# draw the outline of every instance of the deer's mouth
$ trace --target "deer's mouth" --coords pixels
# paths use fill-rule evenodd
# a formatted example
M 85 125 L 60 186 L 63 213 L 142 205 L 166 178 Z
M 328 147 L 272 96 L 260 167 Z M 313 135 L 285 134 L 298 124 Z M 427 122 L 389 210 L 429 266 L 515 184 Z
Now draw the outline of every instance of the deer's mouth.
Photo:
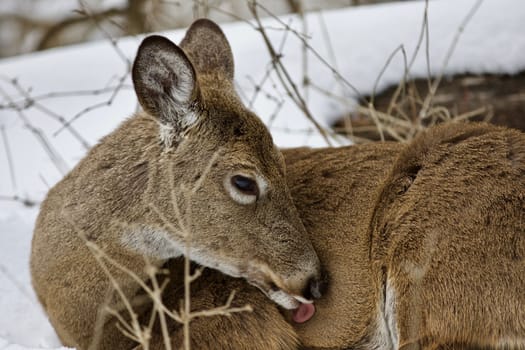
M 272 290 L 266 294 L 269 298 L 284 308 L 292 311 L 292 319 L 297 323 L 303 323 L 307 321 L 312 318 L 315 313 L 315 307 L 313 301 L 307 300 L 301 297 L 297 296 L 291 295 L 281 290 Z
M 319 279 L 315 277 L 310 278 L 305 286 L 299 286 L 295 282 L 290 285 L 290 281 L 282 278 L 271 270 L 266 264 L 254 264 L 244 271 L 244 276 L 248 282 L 261 290 L 266 296 L 284 309 L 291 311 L 293 320 L 297 323 L 302 323 L 307 321 L 312 318 L 315 312 L 315 307 L 312 300 L 318 298 L 322 295 L 319 289 Z
M 261 284 L 251 280 L 250 283 L 259 288 L 269 298 L 283 308 L 291 311 L 294 322 L 299 323 L 303 323 L 312 318 L 315 313 L 315 307 L 312 300 L 308 300 L 301 296 L 291 294 L 279 288 L 273 283 L 266 284 L 266 283 Z

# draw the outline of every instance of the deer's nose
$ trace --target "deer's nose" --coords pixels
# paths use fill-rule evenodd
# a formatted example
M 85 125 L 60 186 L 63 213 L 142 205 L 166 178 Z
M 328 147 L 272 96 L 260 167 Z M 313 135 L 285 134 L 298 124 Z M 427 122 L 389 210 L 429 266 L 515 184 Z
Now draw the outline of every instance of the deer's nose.
M 320 276 L 312 276 L 309 280 L 303 291 L 303 297 L 308 300 L 318 299 L 322 297 L 326 290 L 328 283 L 328 277 L 326 272 L 322 270 Z

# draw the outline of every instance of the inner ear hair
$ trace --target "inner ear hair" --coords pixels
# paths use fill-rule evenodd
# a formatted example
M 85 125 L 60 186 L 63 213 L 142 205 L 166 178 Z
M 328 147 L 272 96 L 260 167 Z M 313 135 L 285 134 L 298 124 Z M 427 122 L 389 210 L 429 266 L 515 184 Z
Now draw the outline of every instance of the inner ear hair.
M 151 115 L 157 118 L 162 127 L 161 139 L 171 144 L 174 139 L 178 139 L 182 133 L 196 122 L 198 106 L 200 102 L 200 93 L 194 67 L 182 49 L 166 38 L 154 35 L 144 39 L 139 48 L 132 70 L 132 79 L 138 99 L 143 109 Z

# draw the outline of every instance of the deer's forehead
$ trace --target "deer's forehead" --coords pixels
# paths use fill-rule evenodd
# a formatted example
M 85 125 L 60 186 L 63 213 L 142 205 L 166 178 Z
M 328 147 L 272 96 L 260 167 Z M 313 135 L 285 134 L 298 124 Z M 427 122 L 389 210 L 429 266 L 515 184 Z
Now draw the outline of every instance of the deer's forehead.
M 284 159 L 278 148 L 274 145 L 270 135 L 259 134 L 249 135 L 244 134 L 240 136 L 233 136 L 217 147 L 221 150 L 221 157 L 225 168 L 233 171 L 242 170 L 249 170 L 258 173 L 266 178 L 271 179 L 277 176 L 280 177 L 284 176 L 285 170 L 285 166 Z M 267 133 L 266 129 L 262 130 Z
M 218 141 L 217 147 L 225 150 L 232 162 L 239 161 L 246 163 L 250 162 L 263 172 L 270 174 L 276 171 L 280 174 L 284 174 L 284 161 L 280 152 L 275 146 L 271 135 L 267 128 L 257 115 L 245 108 L 236 96 L 213 89 L 206 89 L 204 94 L 205 96 L 205 105 L 202 112 L 205 114 L 203 120 L 207 120 L 204 125 L 211 126 L 209 130 L 213 134 L 212 138 Z
M 207 117 L 214 124 L 212 129 L 223 143 L 235 142 L 240 144 L 244 143 L 249 147 L 256 149 L 261 154 L 274 152 L 274 144 L 271 135 L 266 127 L 257 116 L 250 112 L 245 110 L 221 109 L 214 108 L 206 111 Z

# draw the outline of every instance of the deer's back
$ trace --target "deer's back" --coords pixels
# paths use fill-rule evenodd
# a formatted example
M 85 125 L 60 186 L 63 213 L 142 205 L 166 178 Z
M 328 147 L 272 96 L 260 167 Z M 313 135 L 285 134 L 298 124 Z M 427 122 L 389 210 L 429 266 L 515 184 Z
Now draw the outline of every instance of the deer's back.
M 383 277 L 383 283 L 392 286 L 399 306 L 396 322 L 400 329 L 400 338 L 406 339 L 415 334 L 428 338 L 468 343 L 474 341 L 481 345 L 500 345 L 525 333 L 525 294 L 521 293 L 525 286 L 525 135 L 519 131 L 482 124 L 453 124 L 432 129 L 418 137 L 411 145 L 403 150 L 395 162 L 378 198 L 371 226 L 371 258 L 377 269 L 384 269 L 388 272 Z
M 525 135 L 518 131 L 481 124 L 457 124 L 431 129 L 406 146 L 395 144 L 376 144 L 329 150 L 291 150 L 286 152 L 289 184 L 296 204 L 322 262 L 331 276 L 329 288 L 324 298 L 316 302 L 317 313 L 311 321 L 295 326 L 304 344 L 315 347 L 368 346 L 371 342 L 392 341 L 437 341 L 441 344 L 475 344 L 482 345 L 509 344 L 525 331 L 523 327 L 525 298 L 522 291 L 525 284 Z M 381 327 L 387 327 L 382 321 L 390 317 L 392 330 L 397 333 L 394 339 L 382 340 Z M 388 311 L 386 295 L 388 289 L 393 307 Z

